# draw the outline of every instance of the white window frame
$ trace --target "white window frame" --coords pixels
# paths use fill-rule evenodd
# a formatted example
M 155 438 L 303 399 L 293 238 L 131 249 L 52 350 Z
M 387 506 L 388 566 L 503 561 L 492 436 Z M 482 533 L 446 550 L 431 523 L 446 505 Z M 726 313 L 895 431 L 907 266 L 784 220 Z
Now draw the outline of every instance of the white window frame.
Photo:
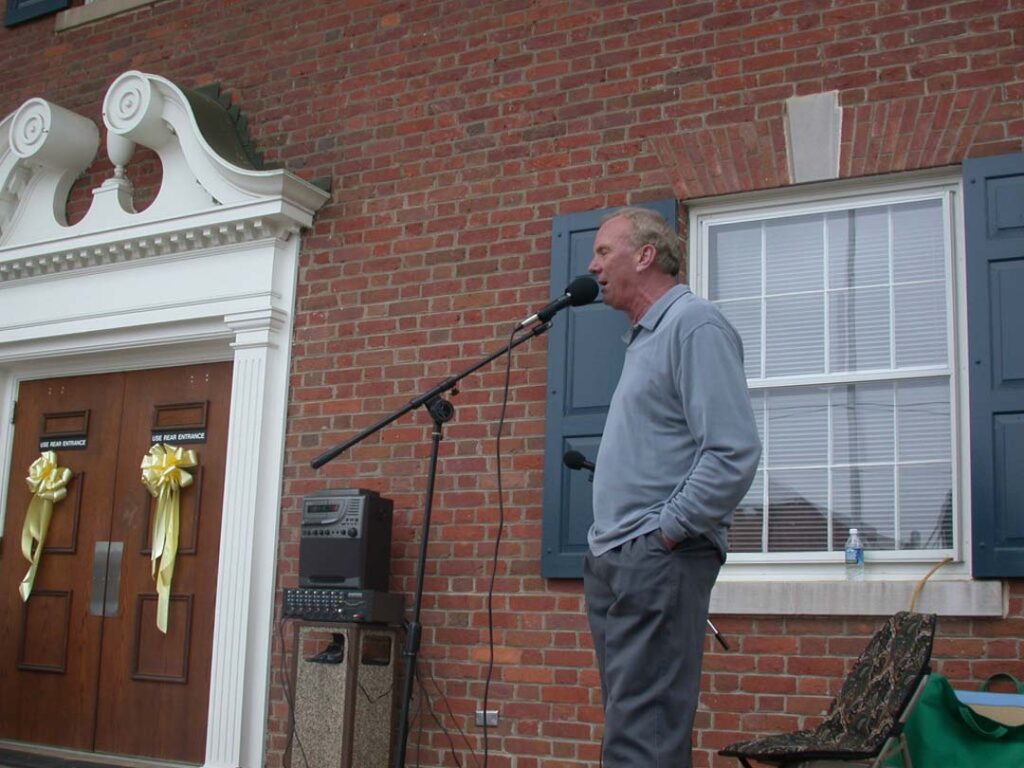
M 953 393 L 951 407 L 953 486 L 956 513 L 953 520 L 954 556 L 931 580 L 961 585 L 952 591 L 932 588 L 935 611 L 965 615 L 999 615 L 1006 607 L 1000 582 L 973 582 L 970 577 L 970 483 L 965 271 L 961 169 L 947 168 L 885 176 L 815 183 L 780 189 L 684 201 L 689 211 L 689 283 L 697 295 L 708 296 L 708 242 L 711 225 L 825 212 L 854 206 L 891 204 L 926 199 L 942 199 L 947 224 L 946 239 L 952 252 L 947 264 L 947 284 L 949 367 Z M 890 613 L 907 607 L 908 589 L 937 562 L 935 551 L 867 552 L 866 585 L 846 584 L 841 551 L 829 553 L 731 553 L 720 577 L 712 609 L 719 612 L 792 613 Z M 751 388 L 784 386 L 795 380 L 781 379 L 752 380 Z M 796 595 L 785 584 L 817 585 Z M 835 383 L 837 376 L 823 375 L 820 384 Z M 799 384 L 814 384 L 816 378 L 800 376 Z M 842 380 L 858 380 L 856 373 Z M 900 378 L 899 372 L 886 378 Z

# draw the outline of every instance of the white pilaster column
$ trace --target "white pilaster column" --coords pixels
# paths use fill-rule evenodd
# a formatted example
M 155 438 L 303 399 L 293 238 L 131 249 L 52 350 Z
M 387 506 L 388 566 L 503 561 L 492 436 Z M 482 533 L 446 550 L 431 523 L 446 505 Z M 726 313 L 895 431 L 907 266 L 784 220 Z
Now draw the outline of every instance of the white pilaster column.
M 224 321 L 235 331 L 233 380 L 223 508 L 205 765 L 211 768 L 262 768 L 268 689 L 277 534 L 279 524 L 280 488 L 287 395 L 289 315 L 273 308 L 227 316 Z

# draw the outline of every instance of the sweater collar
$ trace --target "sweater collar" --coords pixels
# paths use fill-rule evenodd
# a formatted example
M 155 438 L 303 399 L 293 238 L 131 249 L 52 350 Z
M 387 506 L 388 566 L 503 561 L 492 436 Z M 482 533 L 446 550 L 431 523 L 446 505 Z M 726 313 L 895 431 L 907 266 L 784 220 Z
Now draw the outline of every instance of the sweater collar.
M 637 337 L 641 330 L 654 331 L 671 305 L 691 291 L 688 285 L 682 284 L 677 284 L 663 294 L 647 310 L 636 325 L 631 328 L 624 337 L 627 344 Z

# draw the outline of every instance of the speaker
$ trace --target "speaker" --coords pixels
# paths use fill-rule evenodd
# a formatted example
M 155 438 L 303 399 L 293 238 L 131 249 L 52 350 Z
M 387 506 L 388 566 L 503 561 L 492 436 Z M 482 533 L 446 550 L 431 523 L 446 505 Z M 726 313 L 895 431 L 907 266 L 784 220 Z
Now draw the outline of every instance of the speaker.
M 299 558 L 299 587 L 320 587 L 388 591 L 390 573 L 390 554 L 393 502 L 374 491 L 363 489 L 329 489 L 306 496 L 303 502 Z
M 400 703 L 399 645 L 402 633 L 401 628 L 360 624 L 318 624 L 296 621 L 294 722 L 295 734 L 287 757 L 290 768 L 366 768 L 391 765 Z

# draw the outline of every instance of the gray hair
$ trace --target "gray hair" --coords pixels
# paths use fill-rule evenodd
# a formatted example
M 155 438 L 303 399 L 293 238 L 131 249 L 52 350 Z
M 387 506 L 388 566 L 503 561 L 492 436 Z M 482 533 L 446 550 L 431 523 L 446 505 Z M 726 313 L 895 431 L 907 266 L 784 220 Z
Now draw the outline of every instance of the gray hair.
M 632 244 L 638 248 L 647 244 L 653 245 L 656 250 L 655 264 L 661 271 L 673 276 L 678 275 L 682 260 L 680 242 L 679 238 L 660 213 L 651 209 L 639 207 L 622 207 L 604 217 L 602 223 L 618 217 L 626 218 L 632 224 Z

